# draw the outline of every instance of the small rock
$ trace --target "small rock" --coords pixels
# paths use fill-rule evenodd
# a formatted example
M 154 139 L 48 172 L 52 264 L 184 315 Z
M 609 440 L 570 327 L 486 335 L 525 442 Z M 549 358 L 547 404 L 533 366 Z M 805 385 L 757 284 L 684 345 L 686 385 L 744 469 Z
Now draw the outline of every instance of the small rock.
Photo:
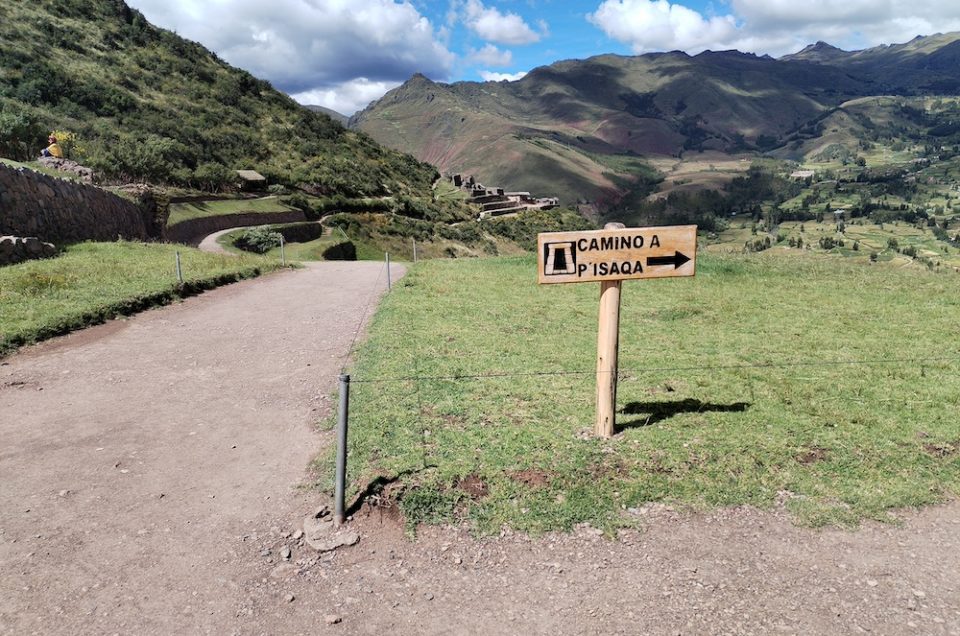
M 434 598 L 434 594 L 430 592 L 428 592 L 424 594 L 424 597 L 427 599 L 425 600 L 432 601 Z
M 322 519 L 311 517 L 307 517 L 303 523 L 303 532 L 308 541 L 313 540 L 318 540 L 324 537 L 328 536 L 334 532 L 334 526 L 331 519 Z
M 291 593 L 289 593 L 285 595 L 285 601 L 289 603 L 294 601 L 295 599 L 295 595 Z
M 926 595 L 923 591 L 917 590 L 913 590 L 913 595 L 918 598 L 922 599 L 926 597 Z
M 292 553 L 291 549 L 287 546 L 286 546 L 282 548 L 281 553 L 281 557 L 285 560 L 289 560 L 291 557 Z
M 306 541 L 311 547 L 319 552 L 328 552 L 344 546 L 352 546 L 359 542 L 360 538 L 359 533 L 349 530 L 341 530 L 337 532 L 326 536 L 319 536 L 315 538 L 308 534 L 306 536 Z
M 303 530 L 298 529 L 293 533 L 292 538 L 295 540 L 299 540 L 303 537 L 304 533 Z
M 60 497 L 65 497 L 71 493 L 71 491 L 66 489 L 62 490 L 61 489 L 58 493 Z
M 269 549 L 263 549 L 260 554 L 261 556 L 266 557 L 270 556 L 271 552 Z
M 332 614 L 327 614 L 324 619 L 326 624 L 331 625 L 338 624 L 342 621 L 342 617 L 338 615 Z
M 454 563 L 457 565 L 461 565 L 463 562 L 463 561 L 462 557 L 458 556 L 457 555 L 454 559 Z
M 285 563 L 275 567 L 269 574 L 270 578 L 277 580 L 289 578 L 296 575 L 298 571 L 298 567 L 290 563 Z
M 878 585 L 878 581 L 873 579 L 868 579 L 866 582 L 868 586 L 872 587 L 876 587 Z

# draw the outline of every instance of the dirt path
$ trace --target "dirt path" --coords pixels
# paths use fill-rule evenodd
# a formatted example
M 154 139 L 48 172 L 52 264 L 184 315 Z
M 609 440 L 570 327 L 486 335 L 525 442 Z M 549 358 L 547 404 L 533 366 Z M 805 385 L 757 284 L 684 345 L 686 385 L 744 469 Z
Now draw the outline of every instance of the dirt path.
M 324 412 L 364 308 L 386 286 L 381 263 L 324 263 L 214 290 L 174 306 L 162 308 L 30 348 L 0 363 L 0 610 L 0 633 L 222 633 L 234 623 L 253 570 L 247 560 L 256 531 L 298 517 L 297 507 L 310 504 L 294 494 L 305 480 L 308 463 L 327 441 L 312 426 Z
M 867 524 L 858 531 L 796 529 L 781 508 L 767 513 L 745 508 L 690 515 L 653 505 L 637 513 L 643 528 L 609 540 L 588 529 L 536 539 L 510 534 L 481 542 L 454 528 L 426 528 L 415 542 L 405 538 L 389 511 L 365 510 L 353 522 L 363 537 L 357 546 L 321 555 L 291 536 L 318 501 L 315 493 L 297 488 L 309 479 L 308 463 L 330 440 L 311 426 L 328 408 L 335 377 L 369 293 L 384 288 L 380 264 L 328 263 L 219 289 L 181 303 L 25 350 L 0 365 L 0 633 L 5 634 L 717 634 L 960 634 L 960 507 L 958 503 L 901 514 L 903 525 Z
M 229 228 L 209 235 L 202 240 L 198 246 L 200 250 L 212 253 L 227 254 L 231 253 L 218 243 L 218 239 L 222 236 L 240 228 Z

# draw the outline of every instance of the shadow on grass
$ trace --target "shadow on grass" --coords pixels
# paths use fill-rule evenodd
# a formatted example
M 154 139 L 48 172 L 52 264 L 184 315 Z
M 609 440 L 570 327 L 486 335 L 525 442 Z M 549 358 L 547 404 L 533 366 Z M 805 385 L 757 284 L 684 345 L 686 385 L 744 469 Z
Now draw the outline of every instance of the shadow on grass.
M 425 464 L 422 468 L 410 469 L 400 472 L 395 475 L 380 475 L 368 482 L 366 486 L 359 491 L 348 505 L 345 505 L 345 515 L 350 516 L 358 513 L 367 501 L 379 495 L 392 485 L 401 482 L 402 478 L 415 475 L 438 467 L 433 464 Z
M 615 431 L 619 432 L 626 429 L 650 426 L 682 413 L 721 412 L 745 412 L 752 404 L 744 402 L 737 402 L 730 404 L 724 404 L 706 403 L 691 397 L 683 400 L 671 401 L 629 402 L 619 412 L 626 415 L 636 415 L 645 414 L 647 416 L 624 422 L 618 422 Z

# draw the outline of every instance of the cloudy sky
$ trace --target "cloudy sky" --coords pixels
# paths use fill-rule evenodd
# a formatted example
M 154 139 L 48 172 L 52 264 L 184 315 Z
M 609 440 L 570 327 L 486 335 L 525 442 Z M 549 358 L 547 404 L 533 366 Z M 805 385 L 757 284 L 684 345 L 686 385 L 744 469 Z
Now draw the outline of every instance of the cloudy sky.
M 636 54 L 680 49 L 692 54 L 707 50 L 735 49 L 779 57 L 820 39 L 848 50 L 908 41 L 913 36 L 960 30 L 960 0 L 610 0 L 126 0 L 153 23 L 207 46 L 228 62 L 269 81 L 304 104 L 318 104 L 349 115 L 418 72 L 438 81 L 517 79 L 530 69 L 562 59 L 583 58 L 602 53 Z

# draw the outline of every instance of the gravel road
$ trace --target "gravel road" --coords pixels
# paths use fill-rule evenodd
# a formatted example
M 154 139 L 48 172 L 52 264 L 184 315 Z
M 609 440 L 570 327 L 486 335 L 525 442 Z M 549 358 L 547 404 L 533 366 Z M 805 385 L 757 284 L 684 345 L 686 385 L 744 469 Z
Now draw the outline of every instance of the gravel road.
M 459 528 L 425 528 L 414 541 L 405 536 L 390 509 L 364 509 L 350 524 L 362 534 L 358 545 L 319 555 L 299 537 L 303 519 L 318 506 L 320 495 L 301 486 L 310 482 L 309 461 L 331 442 L 314 424 L 329 411 L 335 380 L 368 301 L 386 287 L 380 263 L 322 263 L 218 289 L 180 303 L 34 346 L 0 362 L 0 634 L 518 634 L 960 634 L 960 503 L 898 513 L 902 524 L 866 524 L 856 531 L 795 528 L 782 508 L 764 512 L 745 507 L 692 514 L 653 504 L 636 513 L 642 529 L 604 538 L 590 528 L 533 539 L 512 534 L 478 541 Z

